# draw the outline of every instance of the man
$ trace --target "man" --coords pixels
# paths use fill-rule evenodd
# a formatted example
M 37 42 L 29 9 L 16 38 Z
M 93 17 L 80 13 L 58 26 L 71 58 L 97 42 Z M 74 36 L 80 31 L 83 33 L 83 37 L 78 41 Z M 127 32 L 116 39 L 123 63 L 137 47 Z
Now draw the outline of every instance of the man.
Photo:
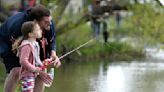
M 19 79 L 18 79 L 20 68 L 19 60 L 13 52 L 12 49 L 12 45 L 15 41 L 16 39 L 22 35 L 21 31 L 21 27 L 23 23 L 27 21 L 36 20 L 41 28 L 43 32 L 43 38 L 37 41 L 40 43 L 40 56 L 42 60 L 46 59 L 47 58 L 55 59 L 55 61 L 54 65 L 57 67 L 58 67 L 62 64 L 61 63 L 59 60 L 57 54 L 56 56 L 55 35 L 55 31 L 54 24 L 51 20 L 50 13 L 50 11 L 43 6 L 42 5 L 38 5 L 24 12 L 19 13 L 9 18 L 1 25 L 0 30 L 0 55 L 3 59 L 3 62 L 5 66 L 6 70 L 8 74 L 6 80 L 5 79 L 4 91 L 7 92 L 15 92 L 16 84 L 17 84 Z M 35 92 L 43 92 L 44 90 L 44 88 L 43 83 L 37 83 L 42 85 L 36 85 L 34 91 Z M 36 82 L 41 82 L 38 77 L 38 79 L 36 79 Z
M 94 38 L 95 36 L 97 40 L 99 38 L 100 30 L 100 26 L 102 19 L 103 12 L 100 5 L 100 0 L 94 0 L 93 4 L 91 5 L 90 5 L 89 9 L 90 7 L 89 11 L 91 12 L 91 26 L 93 30 L 94 36 Z

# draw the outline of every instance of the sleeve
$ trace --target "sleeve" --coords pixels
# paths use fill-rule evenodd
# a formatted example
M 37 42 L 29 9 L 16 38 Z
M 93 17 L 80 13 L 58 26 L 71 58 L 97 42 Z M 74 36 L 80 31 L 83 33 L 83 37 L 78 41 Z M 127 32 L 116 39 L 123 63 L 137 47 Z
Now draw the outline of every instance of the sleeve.
M 16 39 L 20 36 L 22 35 L 21 30 L 22 24 L 23 24 L 25 20 L 24 15 L 24 13 L 19 13 L 11 17 L 8 21 L 8 29 L 10 33 L 9 36 L 10 34 L 10 41 L 14 41 Z
M 12 25 L 9 30 L 11 30 L 11 38 L 9 38 L 15 40 L 16 39 L 22 35 L 21 30 L 21 26 L 23 25 L 19 24 L 16 24 L 16 23 Z
M 29 71 L 33 72 L 35 69 L 36 71 L 36 69 L 35 65 L 32 65 L 29 61 L 30 53 L 31 55 L 32 51 L 31 47 L 30 47 L 27 45 L 26 45 L 22 47 L 21 50 L 19 58 L 20 58 L 20 62 L 21 66 Z
M 51 36 L 51 43 L 52 41 L 51 46 L 51 52 L 52 50 L 56 51 L 56 36 L 55 29 L 55 25 L 53 21 L 51 21 L 51 27 L 50 25 L 51 34 L 52 38 Z

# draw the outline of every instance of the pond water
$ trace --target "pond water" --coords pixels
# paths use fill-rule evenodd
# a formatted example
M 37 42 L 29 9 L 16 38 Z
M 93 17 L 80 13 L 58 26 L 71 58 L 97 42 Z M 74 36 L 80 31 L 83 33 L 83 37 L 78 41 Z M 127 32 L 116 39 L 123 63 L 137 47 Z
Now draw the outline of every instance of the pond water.
M 160 60 L 156 61 L 155 59 L 149 60 L 151 59 L 145 59 L 147 60 L 139 61 L 133 61 L 130 63 L 125 62 L 127 61 L 118 62 L 116 61 L 112 63 L 100 61 L 96 62 L 97 61 L 85 62 L 75 63 L 71 63 L 67 65 L 62 66 L 60 69 L 56 70 L 56 74 L 54 83 L 51 88 L 46 88 L 46 92 L 163 92 L 164 88 L 164 64 L 163 60 Z
M 101 61 L 91 61 L 85 62 L 87 61 L 81 62 L 75 61 L 68 64 L 63 64 L 60 68 L 55 70 L 55 77 L 53 85 L 51 87 L 47 88 L 45 92 L 163 92 L 164 88 L 164 60 L 163 58 L 164 54 L 160 50 L 159 53 L 153 51 L 149 49 L 149 53 L 148 57 L 141 61 L 132 61 L 128 64 L 127 61 L 107 61 L 109 60 Z M 0 81 L 0 92 L 2 92 L 3 85 L 5 77 L 4 72 L 4 67 L 0 66 L 0 76 L 1 74 Z M 154 54 L 154 57 L 151 56 Z

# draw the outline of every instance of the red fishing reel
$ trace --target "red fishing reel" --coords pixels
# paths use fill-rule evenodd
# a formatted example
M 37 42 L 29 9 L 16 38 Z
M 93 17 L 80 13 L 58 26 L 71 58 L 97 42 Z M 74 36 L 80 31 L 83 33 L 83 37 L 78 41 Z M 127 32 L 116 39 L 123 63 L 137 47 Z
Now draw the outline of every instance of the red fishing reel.
M 50 61 L 45 61 L 44 59 L 43 64 L 43 66 L 39 67 L 43 70 L 46 69 L 48 66 L 52 64 L 52 61 L 48 60 Z

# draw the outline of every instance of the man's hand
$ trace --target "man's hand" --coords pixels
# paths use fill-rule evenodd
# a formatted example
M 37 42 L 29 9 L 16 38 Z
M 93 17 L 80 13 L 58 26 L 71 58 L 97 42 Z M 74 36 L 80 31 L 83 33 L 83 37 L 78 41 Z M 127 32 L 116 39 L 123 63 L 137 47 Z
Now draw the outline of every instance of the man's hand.
M 58 68 L 59 67 L 61 66 L 61 63 L 57 55 L 56 58 L 54 62 L 54 67 Z
M 58 57 L 59 56 L 57 56 L 55 51 L 52 51 L 51 54 L 51 58 L 54 58 L 51 60 L 55 60 L 53 62 L 55 63 L 53 64 L 55 68 L 56 67 L 57 68 L 61 66 L 61 63 Z

